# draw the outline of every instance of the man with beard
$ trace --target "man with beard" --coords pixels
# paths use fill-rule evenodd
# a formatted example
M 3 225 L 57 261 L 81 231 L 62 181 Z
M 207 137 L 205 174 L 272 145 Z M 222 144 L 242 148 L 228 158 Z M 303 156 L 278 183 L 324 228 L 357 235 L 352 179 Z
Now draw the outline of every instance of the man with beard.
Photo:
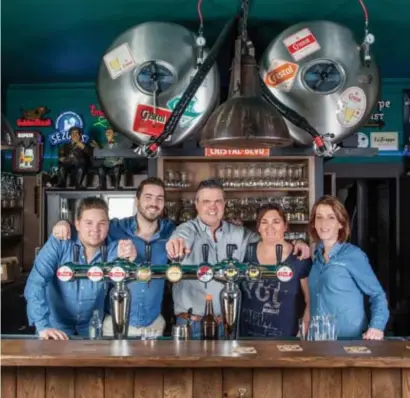
M 165 245 L 175 228 L 174 223 L 167 219 L 160 218 L 164 210 L 165 190 L 164 183 L 159 178 L 151 177 L 141 182 L 136 193 L 136 206 L 137 212 L 135 216 L 121 219 L 114 219 L 110 221 L 108 240 L 131 239 L 137 249 L 137 256 L 136 263 L 145 262 L 145 247 L 148 242 L 151 246 L 152 257 L 151 262 L 157 265 L 167 264 L 168 260 Z M 131 294 L 131 302 L 129 332 L 129 336 L 140 336 L 143 328 L 151 328 L 162 334 L 165 327 L 165 321 L 161 313 L 165 279 L 153 279 L 148 287 L 145 282 L 132 282 L 128 284 Z M 69 239 L 73 234 L 67 221 L 59 221 L 53 228 L 53 235 L 58 239 Z M 103 332 L 105 336 L 113 336 L 111 315 L 107 315 L 104 321 Z

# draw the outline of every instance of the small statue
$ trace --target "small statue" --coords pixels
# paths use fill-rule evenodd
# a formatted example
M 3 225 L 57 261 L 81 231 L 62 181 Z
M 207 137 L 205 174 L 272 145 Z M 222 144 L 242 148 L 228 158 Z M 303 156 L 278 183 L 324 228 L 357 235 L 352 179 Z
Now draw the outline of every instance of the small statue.
M 99 167 L 98 171 L 99 175 L 99 185 L 98 189 L 103 190 L 107 189 L 107 183 L 106 178 L 107 174 L 110 175 L 113 181 L 113 184 L 116 190 L 120 190 L 120 182 L 121 176 L 124 171 L 124 158 L 116 157 L 106 157 L 103 162 Z M 119 143 L 115 141 L 116 134 L 112 128 L 106 128 L 105 135 L 107 140 L 106 144 L 101 148 L 106 149 L 116 149 L 120 148 Z
M 77 127 L 71 127 L 69 130 L 69 134 L 71 138 L 71 144 L 66 144 L 60 149 L 58 187 L 66 187 L 68 174 L 70 173 L 71 177 L 70 182 L 70 186 L 73 186 L 77 189 L 81 189 L 83 182 L 91 163 L 91 153 L 92 149 L 87 145 L 83 143 L 82 138 L 83 134 L 81 128 Z

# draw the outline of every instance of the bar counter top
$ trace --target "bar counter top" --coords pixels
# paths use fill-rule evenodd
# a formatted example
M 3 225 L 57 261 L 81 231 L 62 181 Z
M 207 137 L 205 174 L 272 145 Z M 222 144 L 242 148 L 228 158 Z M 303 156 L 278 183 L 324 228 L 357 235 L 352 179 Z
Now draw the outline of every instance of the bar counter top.
M 113 367 L 168 368 L 307 368 L 345 368 L 349 367 L 384 368 L 410 368 L 410 341 L 327 341 L 319 342 L 270 340 L 266 341 L 257 340 L 235 341 L 172 341 L 150 340 L 146 341 L 130 340 L 97 340 L 44 341 L 32 339 L 1 340 L 1 367 Z M 343 347 L 362 346 L 369 348 L 370 353 L 347 353 Z M 282 352 L 278 346 L 296 346 L 302 347 L 302 351 Z M 243 350 L 252 348 L 257 351 L 249 354 Z

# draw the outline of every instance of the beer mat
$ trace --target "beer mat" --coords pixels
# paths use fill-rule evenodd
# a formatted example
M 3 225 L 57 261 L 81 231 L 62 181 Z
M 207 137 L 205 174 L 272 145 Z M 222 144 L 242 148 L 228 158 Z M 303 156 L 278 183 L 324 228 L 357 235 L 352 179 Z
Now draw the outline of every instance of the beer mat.
M 253 347 L 236 347 L 233 349 L 233 353 L 240 354 L 256 354 L 257 352 L 257 350 Z
M 303 351 L 303 349 L 300 345 L 294 344 L 292 345 L 277 345 L 278 350 L 282 352 L 298 352 Z
M 353 354 L 371 354 L 371 350 L 368 348 L 364 346 L 345 346 L 343 347 L 346 353 Z

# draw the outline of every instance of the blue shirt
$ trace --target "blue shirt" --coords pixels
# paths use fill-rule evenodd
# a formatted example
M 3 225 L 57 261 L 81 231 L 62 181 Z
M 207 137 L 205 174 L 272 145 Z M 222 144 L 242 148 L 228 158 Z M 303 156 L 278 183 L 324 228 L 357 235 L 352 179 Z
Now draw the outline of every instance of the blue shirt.
M 293 268 L 294 276 L 289 282 L 282 282 L 277 279 L 264 279 L 254 282 L 244 282 L 241 284 L 242 298 L 242 307 L 240 323 L 240 335 L 243 337 L 253 336 L 258 337 L 289 337 L 296 336 L 298 332 L 298 320 L 303 314 L 305 306 L 303 294 L 300 281 L 308 276 L 311 268 L 311 259 L 300 260 L 292 254 L 283 262 Z M 255 248 L 252 263 L 259 264 L 257 257 Z
M 106 281 L 94 282 L 87 279 L 80 279 L 67 282 L 62 282 L 57 278 L 56 273 L 60 265 L 73 261 L 73 245 L 77 243 L 80 247 L 79 263 L 87 264 L 83 247 L 78 239 L 63 241 L 58 240 L 51 235 L 37 256 L 27 281 L 24 294 L 27 301 L 27 312 L 30 325 L 34 325 L 38 331 L 48 328 L 56 328 L 73 335 L 75 331 L 88 330 L 88 325 L 94 310 L 99 309 L 101 320 L 104 312 L 104 302 L 107 289 Z M 117 256 L 117 242 L 112 242 L 107 246 L 108 261 L 114 260 Z M 102 261 L 99 249 L 89 264 L 94 264 Z
M 128 283 L 128 287 L 131 292 L 130 321 L 130 325 L 136 327 L 144 327 L 152 324 L 157 317 L 161 314 L 161 310 L 164 291 L 165 279 L 152 279 L 149 284 L 142 282 L 132 282 Z M 137 259 L 134 261 L 138 263 L 145 261 L 145 248 L 146 242 L 136 235 L 137 229 L 137 223 L 136 216 L 132 216 L 124 219 L 114 219 L 110 221 L 109 236 L 109 240 L 131 239 L 137 250 Z M 160 229 L 153 235 L 150 242 L 151 246 L 151 264 L 156 265 L 164 265 L 168 263 L 168 259 L 165 245 L 175 228 L 175 224 L 171 221 L 167 219 L 159 219 Z
M 323 244 L 319 244 L 314 254 L 313 265 L 309 278 L 311 316 L 324 315 L 328 314 L 336 316 L 337 329 L 338 337 L 347 338 L 354 338 L 361 337 L 362 333 L 369 327 L 384 330 L 389 317 L 389 311 L 385 293 L 370 265 L 366 254 L 359 248 L 349 243 L 336 243 L 331 250 L 328 263 L 326 263 L 323 254 Z M 369 325 L 365 312 L 364 299 L 365 294 L 370 297 L 371 317 Z

